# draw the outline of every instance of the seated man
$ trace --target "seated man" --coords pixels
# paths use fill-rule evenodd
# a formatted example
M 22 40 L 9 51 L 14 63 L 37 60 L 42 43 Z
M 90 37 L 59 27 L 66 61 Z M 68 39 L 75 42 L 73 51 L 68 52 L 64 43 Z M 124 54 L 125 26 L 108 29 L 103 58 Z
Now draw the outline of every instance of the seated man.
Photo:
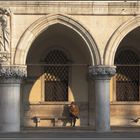
M 71 118 L 72 118 L 73 127 L 75 127 L 76 119 L 80 118 L 79 117 L 79 107 L 74 103 L 76 102 L 71 102 L 69 110 Z

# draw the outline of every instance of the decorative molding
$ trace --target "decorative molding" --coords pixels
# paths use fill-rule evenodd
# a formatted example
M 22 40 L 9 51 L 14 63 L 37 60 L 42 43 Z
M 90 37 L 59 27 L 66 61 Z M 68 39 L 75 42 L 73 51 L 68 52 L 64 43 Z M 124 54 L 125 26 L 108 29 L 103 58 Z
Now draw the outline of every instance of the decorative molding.
M 140 14 L 140 3 L 136 2 L 138 1 L 131 2 L 127 1 L 128 2 L 107 2 L 109 1 L 103 2 L 85 1 L 84 2 L 80 1 L 44 1 L 46 0 L 41 1 L 37 1 L 37 2 L 32 0 L 28 1 L 15 1 L 8 0 L 4 1 L 0 1 L 0 5 L 1 5 L 4 7 L 11 7 L 14 14 L 43 14 L 45 15 L 49 13 L 59 13 L 57 12 L 68 14 L 85 14 L 89 15 L 93 14 L 97 14 L 108 15 L 106 14 L 115 15 L 133 15 Z
M 104 79 L 109 79 L 113 76 L 115 75 L 116 71 L 116 67 L 114 66 L 108 66 L 101 65 L 97 66 L 89 66 L 89 77 L 93 79 L 97 79 L 100 78 L 98 79 L 106 78 Z
M 24 79 L 27 75 L 27 73 L 26 66 L 18 66 L 12 65 L 14 66 L 1 66 L 0 69 L 0 79 L 10 79 L 8 78 L 15 79 Z

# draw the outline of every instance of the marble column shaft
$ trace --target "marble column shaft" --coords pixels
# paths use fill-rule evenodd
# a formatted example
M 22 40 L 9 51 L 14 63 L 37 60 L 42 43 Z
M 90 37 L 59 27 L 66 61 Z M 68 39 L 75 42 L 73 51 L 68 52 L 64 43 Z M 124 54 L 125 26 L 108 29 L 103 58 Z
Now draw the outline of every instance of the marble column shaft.
M 94 80 L 95 84 L 94 82 L 95 88 L 94 86 L 95 92 L 95 104 L 96 112 L 95 119 L 96 117 L 95 123 L 97 132 L 98 131 L 110 131 L 110 80 L 113 75 L 115 75 L 116 72 L 115 67 L 110 67 L 101 65 L 99 66 L 90 66 L 89 69 L 89 73 L 90 77 Z
M 25 67 L 17 66 L 1 66 L 0 69 L 0 132 L 19 132 L 20 130 L 20 85 L 22 81 L 22 80 L 26 75 L 26 69 Z

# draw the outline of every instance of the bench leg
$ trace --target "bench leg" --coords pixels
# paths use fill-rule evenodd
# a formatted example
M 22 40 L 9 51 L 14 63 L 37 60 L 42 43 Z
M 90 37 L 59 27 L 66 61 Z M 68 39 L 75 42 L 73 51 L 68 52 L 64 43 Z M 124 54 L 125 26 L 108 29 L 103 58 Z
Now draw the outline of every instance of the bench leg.
M 56 121 L 57 120 L 53 119 L 53 124 L 54 128 L 56 125 Z
M 38 123 L 37 121 L 35 127 L 38 127 Z
M 73 126 L 73 119 L 71 117 L 70 122 L 71 120 L 71 126 Z

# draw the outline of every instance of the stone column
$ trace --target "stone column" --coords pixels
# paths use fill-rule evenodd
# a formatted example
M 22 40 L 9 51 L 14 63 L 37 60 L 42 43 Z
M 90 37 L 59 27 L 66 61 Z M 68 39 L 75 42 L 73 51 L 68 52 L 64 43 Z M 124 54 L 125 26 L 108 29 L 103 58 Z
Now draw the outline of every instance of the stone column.
M 96 118 L 95 122 L 96 130 L 99 131 L 110 131 L 110 80 L 113 75 L 115 75 L 116 71 L 115 67 L 111 67 L 100 65 L 98 66 L 90 66 L 89 69 L 89 73 L 90 77 L 94 80 L 95 84 L 95 102 L 96 113 L 95 118 Z
M 26 75 L 26 67 L 22 66 L 1 66 L 0 69 L 0 132 L 16 132 L 20 131 L 20 85 L 22 81 L 22 80 Z

